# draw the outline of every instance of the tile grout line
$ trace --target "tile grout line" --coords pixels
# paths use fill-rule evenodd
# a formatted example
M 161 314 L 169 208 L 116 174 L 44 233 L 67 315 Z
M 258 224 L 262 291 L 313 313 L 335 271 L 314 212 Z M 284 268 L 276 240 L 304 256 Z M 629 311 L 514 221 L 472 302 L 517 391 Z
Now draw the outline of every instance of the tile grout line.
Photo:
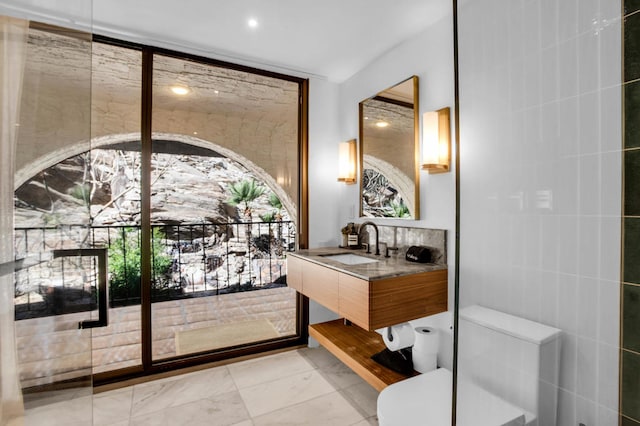
M 285 378 L 291 378 L 297 375 L 301 375 L 312 374 L 316 373 L 320 379 L 324 380 L 328 384 L 331 389 L 331 391 L 326 392 L 300 402 L 291 405 L 287 405 L 258 415 L 257 417 L 264 415 L 270 414 L 278 411 L 288 409 L 297 405 L 305 403 L 311 401 L 320 397 L 328 395 L 337 391 L 332 384 L 327 381 L 322 376 L 318 371 L 314 369 L 287 376 Z M 275 381 L 281 379 L 276 379 L 258 384 L 254 386 L 260 386 L 267 383 L 272 383 Z
M 259 382 L 252 385 L 243 387 L 241 389 L 238 385 L 238 391 L 250 388 L 264 384 L 269 383 L 280 380 L 286 378 L 292 377 L 299 374 L 306 373 L 317 369 L 312 365 L 307 362 L 311 368 L 311 369 L 296 372 L 268 380 Z M 249 360 L 249 362 L 254 363 L 258 363 L 265 360 L 267 358 L 255 358 L 257 359 Z M 290 352 L 285 352 L 273 355 L 271 356 L 276 357 L 283 354 L 296 353 L 298 351 L 288 351 Z M 230 370 L 230 372 L 233 378 L 233 375 Z
M 250 421 L 252 425 L 254 424 L 253 419 L 250 412 L 244 397 L 241 392 L 238 384 L 230 369 L 229 370 L 228 365 L 223 366 L 226 368 L 229 375 L 233 383 L 237 393 L 248 416 L 248 420 Z

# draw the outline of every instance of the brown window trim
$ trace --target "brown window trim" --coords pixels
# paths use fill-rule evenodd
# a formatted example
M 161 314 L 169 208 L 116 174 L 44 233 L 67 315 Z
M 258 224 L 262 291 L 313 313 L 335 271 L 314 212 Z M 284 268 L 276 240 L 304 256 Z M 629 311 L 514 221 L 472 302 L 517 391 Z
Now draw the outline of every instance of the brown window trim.
M 298 248 L 308 248 L 308 79 L 301 78 L 190 54 L 128 42 L 94 34 L 92 41 L 142 51 L 142 110 L 141 121 L 142 165 L 141 188 L 142 201 L 141 210 L 141 241 L 148 243 L 141 246 L 142 282 L 149 283 L 151 278 L 150 261 L 151 252 L 150 243 L 151 228 L 150 219 L 150 171 L 152 120 L 152 89 L 153 55 L 158 54 L 280 79 L 297 83 L 300 102 L 298 109 L 298 131 L 299 177 L 300 183 L 298 217 Z M 189 355 L 156 361 L 152 360 L 152 338 L 151 297 L 149 285 L 142 285 L 141 303 L 142 341 L 142 365 L 94 374 L 93 379 L 94 386 L 100 386 L 124 380 L 215 362 L 254 355 L 270 351 L 307 345 L 308 341 L 308 299 L 297 293 L 297 316 L 296 335 L 272 340 L 266 342 L 251 344 L 205 353 Z

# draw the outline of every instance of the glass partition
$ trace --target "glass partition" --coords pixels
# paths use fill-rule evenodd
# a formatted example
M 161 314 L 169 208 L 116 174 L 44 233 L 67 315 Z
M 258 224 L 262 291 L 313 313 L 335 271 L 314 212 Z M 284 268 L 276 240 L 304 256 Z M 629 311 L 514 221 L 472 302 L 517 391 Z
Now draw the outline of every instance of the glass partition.
M 457 419 L 478 417 L 479 404 L 473 397 L 471 384 L 503 399 L 534 425 L 618 425 L 620 333 L 621 158 L 620 1 L 607 2 L 607 8 L 582 8 L 583 3 L 566 6 L 553 2 L 481 1 L 459 2 L 460 122 L 460 248 Z M 637 370 L 622 377 L 623 383 L 638 383 Z M 637 424 L 627 418 L 620 424 Z
M 17 129 L 15 158 L 14 255 L 16 262 L 16 272 L 13 278 L 17 361 L 24 403 L 26 424 L 68 424 L 72 422 L 87 424 L 92 423 L 92 361 L 91 320 L 98 317 L 99 276 L 106 273 L 98 264 L 95 256 L 84 257 L 79 251 L 91 246 L 91 143 L 91 72 L 92 49 L 91 34 L 41 24 L 31 23 L 27 37 Z M 65 151 L 73 152 L 80 145 L 82 154 L 73 161 L 60 161 L 66 159 Z M 59 415 L 60 411 L 70 413 L 63 420 Z M 61 251 L 71 249 L 73 253 Z

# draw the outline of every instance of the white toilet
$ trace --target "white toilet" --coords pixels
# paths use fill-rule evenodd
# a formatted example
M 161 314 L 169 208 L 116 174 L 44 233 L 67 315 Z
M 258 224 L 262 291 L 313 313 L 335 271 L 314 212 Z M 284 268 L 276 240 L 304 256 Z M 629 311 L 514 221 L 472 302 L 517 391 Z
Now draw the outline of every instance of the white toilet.
M 537 426 L 556 425 L 558 369 L 560 350 L 560 330 L 555 328 L 479 306 L 475 305 L 460 309 L 459 326 L 457 410 L 456 426 L 487 426 L 518 425 Z M 379 394 L 377 410 L 380 426 L 445 426 L 451 424 L 451 405 L 452 381 L 450 353 L 451 349 L 445 344 L 440 347 L 438 357 L 440 366 L 446 367 L 422 374 L 387 387 Z M 446 336 L 451 330 L 440 328 L 440 332 Z

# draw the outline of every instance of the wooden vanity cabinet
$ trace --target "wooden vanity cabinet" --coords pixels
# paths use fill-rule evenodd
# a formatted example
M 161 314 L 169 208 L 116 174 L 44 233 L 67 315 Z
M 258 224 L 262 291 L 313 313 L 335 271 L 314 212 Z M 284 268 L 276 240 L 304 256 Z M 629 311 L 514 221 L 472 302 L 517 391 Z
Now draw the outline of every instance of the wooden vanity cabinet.
M 339 274 L 339 308 L 338 313 L 366 330 L 373 330 L 442 312 L 447 310 L 447 293 L 448 279 L 446 270 L 438 270 L 402 276 L 369 281 L 356 278 L 346 274 Z
M 339 294 L 338 281 L 340 273 L 338 271 L 310 262 L 305 262 L 302 272 L 302 282 L 303 294 L 321 304 L 334 312 L 338 312 L 339 304 Z
M 331 310 L 337 313 L 339 308 L 338 293 L 338 276 L 341 274 L 337 271 L 290 255 L 287 259 L 287 285 Z
M 308 263 L 296 257 L 291 256 L 287 256 L 287 286 L 303 294 L 302 281 L 302 273 L 304 264 Z
M 289 286 L 366 330 L 373 330 L 445 311 L 447 310 L 447 270 L 440 270 L 416 273 L 394 277 L 368 281 L 328 267 L 293 256 L 287 258 L 288 275 L 287 280 Z
M 365 329 L 369 330 L 370 305 L 369 290 L 369 281 L 361 279 L 345 274 L 340 274 L 338 278 L 339 304 L 337 313 L 341 316 L 347 319 Z

